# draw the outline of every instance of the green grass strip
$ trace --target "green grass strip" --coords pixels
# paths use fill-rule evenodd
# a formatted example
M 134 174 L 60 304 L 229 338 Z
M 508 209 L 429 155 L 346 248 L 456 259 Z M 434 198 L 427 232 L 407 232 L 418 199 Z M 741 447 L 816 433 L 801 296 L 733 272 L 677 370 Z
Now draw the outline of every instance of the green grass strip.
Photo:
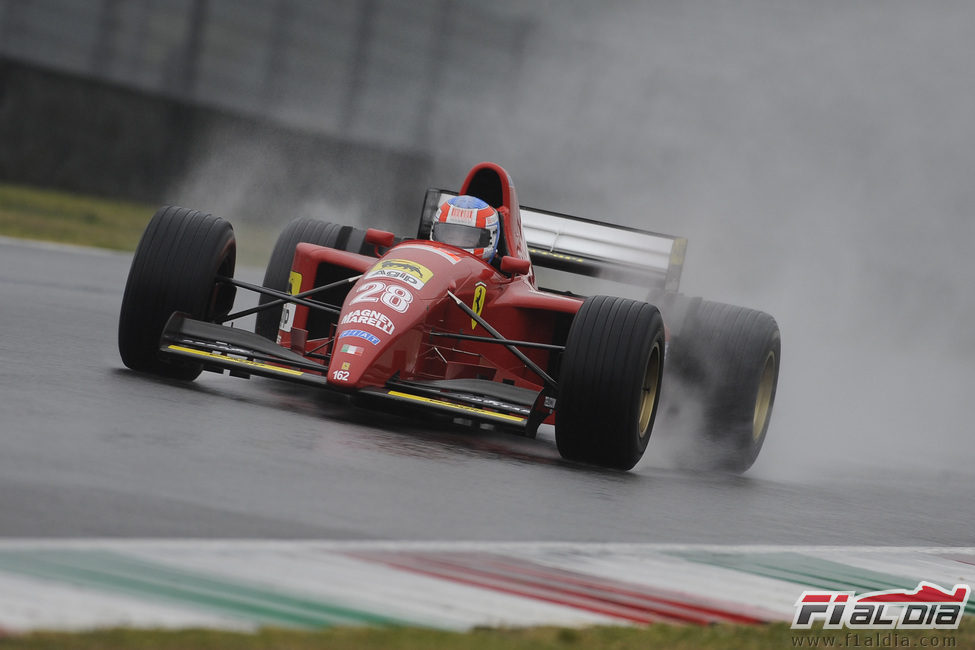
M 315 628 L 343 625 L 401 625 L 405 623 L 389 617 L 290 594 L 276 590 L 174 568 L 108 551 L 56 550 L 36 550 L 32 551 L 0 551 L 0 570 L 36 578 L 53 580 L 85 587 L 196 607 L 262 625 L 289 626 Z
M 917 586 L 918 580 L 897 575 L 884 573 L 792 552 L 748 553 L 732 553 L 697 551 L 684 551 L 670 553 L 683 559 L 789 582 L 818 589 L 834 591 L 854 591 L 858 594 L 866 592 L 894 589 L 914 590 Z M 971 599 L 966 606 L 966 613 L 975 615 L 975 603 Z M 953 585 L 940 585 L 949 590 Z
M 12 237 L 125 251 L 134 251 L 148 222 L 159 206 L 22 185 L 0 183 L 0 235 Z M 243 223 L 233 215 L 220 214 L 234 224 L 238 242 L 238 264 L 264 266 L 278 233 L 290 215 L 276 215 L 281 223 L 256 224 Z M 211 206 L 185 206 L 207 211 Z
M 793 631 L 786 622 L 763 626 L 688 626 L 654 625 L 646 628 L 615 626 L 580 629 L 541 628 L 519 629 L 477 629 L 467 633 L 420 629 L 337 628 L 308 632 L 265 628 L 254 635 L 206 630 L 148 631 L 117 629 L 78 633 L 38 632 L 20 637 L 0 638 L 0 650 L 97 650 L 120 649 L 149 650 L 308 650 L 324 648 L 330 650 L 587 650 L 604 648 L 615 650 L 646 650 L 656 648 L 672 650 L 781 650 L 790 648 L 865 647 L 896 647 L 975 648 L 975 621 L 968 620 L 956 631 L 919 631 L 905 632 L 880 630 L 859 633 L 860 645 L 849 645 L 846 631 Z
M 134 250 L 144 228 L 156 207 L 133 202 L 108 199 L 18 185 L 0 184 L 0 234 L 9 236 L 90 246 L 119 250 Z

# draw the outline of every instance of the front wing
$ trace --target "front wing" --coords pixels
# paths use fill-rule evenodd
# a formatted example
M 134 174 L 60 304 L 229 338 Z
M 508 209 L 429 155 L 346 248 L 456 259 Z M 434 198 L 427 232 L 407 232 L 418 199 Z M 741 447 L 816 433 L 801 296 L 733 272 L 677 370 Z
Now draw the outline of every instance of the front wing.
M 348 393 L 348 389 L 341 389 L 329 383 L 326 376 L 327 364 L 311 360 L 251 332 L 217 324 L 194 320 L 181 313 L 173 313 L 164 329 L 159 348 L 161 354 L 203 364 L 205 370 L 221 373 L 227 371 L 233 376 L 247 378 L 254 375 Z M 540 392 L 485 380 L 409 381 L 395 377 L 382 386 L 367 386 L 356 391 L 357 395 L 377 404 L 399 405 L 512 428 L 534 438 L 538 425 L 553 412 L 554 400 L 545 390 Z

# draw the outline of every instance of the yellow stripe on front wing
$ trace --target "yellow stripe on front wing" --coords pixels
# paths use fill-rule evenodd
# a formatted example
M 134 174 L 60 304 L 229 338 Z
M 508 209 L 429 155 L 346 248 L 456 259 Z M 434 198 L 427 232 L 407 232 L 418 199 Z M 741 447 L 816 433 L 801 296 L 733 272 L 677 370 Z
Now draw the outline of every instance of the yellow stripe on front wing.
M 169 345 L 167 349 L 189 353 L 200 356 L 218 359 L 222 361 L 227 361 L 241 365 L 251 367 L 255 367 L 290 375 L 299 376 L 305 374 L 304 372 L 288 368 L 284 368 L 252 360 L 233 357 L 209 351 L 199 350 L 177 345 Z
M 514 422 L 521 423 L 525 422 L 526 418 L 487 410 L 465 405 L 456 404 L 454 403 L 396 391 L 389 391 L 389 395 L 447 407 L 460 411 L 480 414 L 507 420 Z

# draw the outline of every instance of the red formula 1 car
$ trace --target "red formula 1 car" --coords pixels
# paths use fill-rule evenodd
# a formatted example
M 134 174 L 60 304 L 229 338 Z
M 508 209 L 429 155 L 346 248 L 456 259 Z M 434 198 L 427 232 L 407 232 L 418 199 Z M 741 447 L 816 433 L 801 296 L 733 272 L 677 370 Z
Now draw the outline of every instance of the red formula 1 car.
M 690 298 L 676 292 L 686 243 L 683 239 L 522 207 L 506 170 L 486 162 L 472 168 L 458 194 L 481 199 L 500 215 L 500 231 L 492 264 L 463 249 L 430 238 L 440 207 L 456 193 L 428 189 L 416 238 L 398 240 L 392 233 L 301 219 L 286 227 L 274 248 L 262 287 L 234 279 L 236 241 L 230 223 L 218 217 L 176 207 L 161 208 L 149 223 L 133 259 L 120 313 L 119 346 L 123 361 L 131 369 L 190 380 L 204 370 L 278 378 L 351 394 L 356 404 L 380 407 L 397 405 L 442 412 L 460 419 L 486 423 L 533 437 L 541 423 L 553 424 L 559 454 L 568 459 L 619 469 L 631 469 L 643 455 L 659 409 L 670 423 L 690 419 L 704 446 L 699 446 L 702 463 L 740 473 L 753 463 L 764 441 L 775 395 L 780 357 L 779 331 L 773 319 L 762 312 Z M 259 306 L 231 314 L 237 287 L 261 293 Z M 255 333 L 223 324 L 256 312 Z M 538 288 L 543 286 L 568 285 L 564 290 Z

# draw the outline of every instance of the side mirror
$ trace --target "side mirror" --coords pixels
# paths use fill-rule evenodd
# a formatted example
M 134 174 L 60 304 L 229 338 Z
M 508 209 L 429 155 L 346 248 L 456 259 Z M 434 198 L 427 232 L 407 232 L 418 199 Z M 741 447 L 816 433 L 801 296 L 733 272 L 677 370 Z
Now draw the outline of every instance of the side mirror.
M 511 256 L 503 256 L 501 262 L 500 267 L 502 272 L 515 275 L 524 275 L 529 273 L 531 269 L 531 263 L 530 261 Z
M 395 238 L 394 233 L 382 230 L 370 228 L 366 231 L 365 242 L 374 246 L 389 248 L 394 244 Z

